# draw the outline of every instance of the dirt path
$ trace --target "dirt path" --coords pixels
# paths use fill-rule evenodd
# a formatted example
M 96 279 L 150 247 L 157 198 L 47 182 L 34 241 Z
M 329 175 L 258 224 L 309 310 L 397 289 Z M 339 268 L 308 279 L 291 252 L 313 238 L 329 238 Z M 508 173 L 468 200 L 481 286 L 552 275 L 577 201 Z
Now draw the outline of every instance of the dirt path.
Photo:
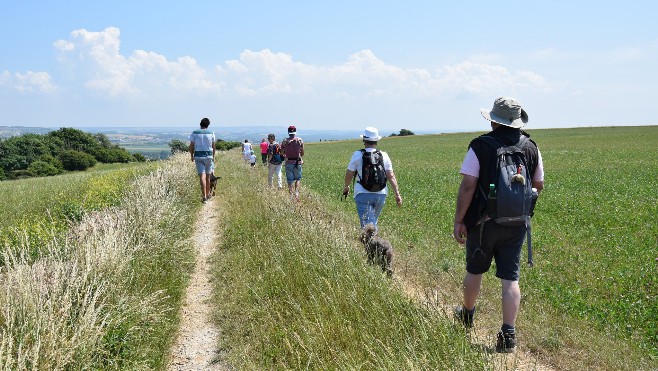
M 212 293 L 212 289 L 209 259 L 217 246 L 219 215 L 213 198 L 201 208 L 195 224 L 193 239 L 196 250 L 196 259 L 195 270 L 191 277 L 190 284 L 187 289 L 186 296 L 182 310 L 180 327 L 178 337 L 171 351 L 169 370 L 225 370 L 230 368 L 217 361 L 218 352 L 216 348 L 219 337 L 219 332 L 211 322 L 211 306 L 209 302 Z

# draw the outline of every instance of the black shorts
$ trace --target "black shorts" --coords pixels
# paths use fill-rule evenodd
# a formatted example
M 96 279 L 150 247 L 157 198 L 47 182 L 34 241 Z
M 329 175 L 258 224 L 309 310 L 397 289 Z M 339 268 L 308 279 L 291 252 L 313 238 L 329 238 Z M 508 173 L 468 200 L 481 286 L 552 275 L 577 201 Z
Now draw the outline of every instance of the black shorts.
M 516 226 L 512 227 L 504 226 L 498 224 L 491 219 L 485 222 L 482 232 L 482 241 L 480 241 L 480 225 L 474 226 L 468 230 L 466 245 L 466 271 L 472 274 L 481 274 L 488 271 L 494 258 L 496 263 L 496 277 L 507 280 L 514 281 L 518 281 L 520 269 L 520 255 L 521 249 L 525 240 L 527 227 L 523 226 Z

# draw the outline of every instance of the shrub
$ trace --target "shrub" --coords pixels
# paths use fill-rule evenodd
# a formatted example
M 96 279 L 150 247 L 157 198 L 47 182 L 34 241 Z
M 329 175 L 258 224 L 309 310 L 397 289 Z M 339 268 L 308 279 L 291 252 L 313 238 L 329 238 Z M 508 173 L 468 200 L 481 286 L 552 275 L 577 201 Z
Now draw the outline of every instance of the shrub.
M 61 173 L 62 171 L 51 164 L 40 160 L 32 162 L 28 167 L 28 170 L 36 176 L 51 176 L 56 175 Z
M 10 174 L 9 178 L 12 179 L 22 179 L 27 178 L 34 177 L 34 175 L 31 171 L 27 170 L 15 170 L 10 172 Z
M 189 150 L 189 144 L 177 139 L 173 139 L 168 144 L 171 149 L 171 154 L 174 154 L 178 152 L 188 152 Z
M 219 150 L 223 151 L 227 151 L 233 148 L 239 147 L 243 144 L 241 142 L 233 141 L 226 141 L 219 139 L 216 143 L 216 148 L 219 152 Z
M 63 165 L 66 170 L 72 171 L 81 170 L 85 170 L 95 165 L 97 161 L 92 155 L 83 152 L 71 150 L 67 150 L 62 152 L 59 158 Z
M 60 170 L 60 174 L 64 169 L 64 168 L 60 160 L 57 158 L 51 155 L 44 155 L 42 156 L 41 156 L 40 160 L 49 164 Z
M 138 162 L 144 162 L 146 161 L 146 157 L 143 154 L 139 153 L 133 153 L 132 155 L 134 159 Z

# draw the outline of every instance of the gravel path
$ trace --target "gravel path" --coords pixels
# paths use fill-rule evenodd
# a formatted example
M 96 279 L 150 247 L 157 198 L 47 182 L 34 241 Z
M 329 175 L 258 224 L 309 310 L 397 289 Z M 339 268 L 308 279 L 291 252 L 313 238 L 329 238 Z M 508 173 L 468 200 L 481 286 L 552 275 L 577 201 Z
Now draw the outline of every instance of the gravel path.
M 209 259 L 217 246 L 217 235 L 219 219 L 218 212 L 213 198 L 201 208 L 196 221 L 193 239 L 196 250 L 196 262 L 195 269 L 188 287 L 181 315 L 181 323 L 177 340 L 172 348 L 168 370 L 229 370 L 229 367 L 217 361 L 218 353 L 216 348 L 220 334 L 211 321 L 211 308 L 210 301 L 212 293 L 212 288 Z

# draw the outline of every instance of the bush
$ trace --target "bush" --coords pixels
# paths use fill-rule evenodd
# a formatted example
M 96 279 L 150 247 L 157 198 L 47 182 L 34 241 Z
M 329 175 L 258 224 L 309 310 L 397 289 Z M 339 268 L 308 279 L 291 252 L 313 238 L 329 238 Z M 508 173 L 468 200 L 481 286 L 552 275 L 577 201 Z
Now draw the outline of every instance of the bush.
M 171 153 L 172 155 L 177 153 L 178 152 L 188 152 L 189 150 L 189 144 L 177 139 L 173 139 L 168 144 L 171 149 Z
M 83 152 L 71 150 L 67 150 L 62 152 L 59 158 L 63 165 L 64 169 L 69 171 L 84 170 L 94 166 L 97 162 L 95 158 L 91 155 Z
M 27 170 L 15 170 L 10 172 L 10 174 L 9 178 L 12 179 L 22 179 L 34 177 L 34 175 L 31 171 Z
M 146 160 L 146 158 L 143 154 L 139 153 L 135 153 L 131 155 L 133 156 L 133 158 L 138 162 L 145 162 Z
M 393 133 L 390 135 L 391 137 L 398 136 L 403 136 L 414 135 L 416 134 L 412 131 L 407 129 L 401 129 L 399 133 L 400 134 Z
M 51 176 L 56 175 L 61 173 L 62 171 L 51 164 L 41 160 L 32 162 L 29 166 L 27 170 L 34 174 L 36 176 Z
M 219 139 L 216 143 L 216 150 L 221 151 L 227 151 L 233 148 L 239 147 L 243 144 L 241 142 L 233 141 L 226 141 Z
M 45 155 L 41 156 L 40 160 L 49 164 L 61 171 L 59 173 L 63 172 L 64 168 L 60 160 L 57 158 L 51 155 Z

